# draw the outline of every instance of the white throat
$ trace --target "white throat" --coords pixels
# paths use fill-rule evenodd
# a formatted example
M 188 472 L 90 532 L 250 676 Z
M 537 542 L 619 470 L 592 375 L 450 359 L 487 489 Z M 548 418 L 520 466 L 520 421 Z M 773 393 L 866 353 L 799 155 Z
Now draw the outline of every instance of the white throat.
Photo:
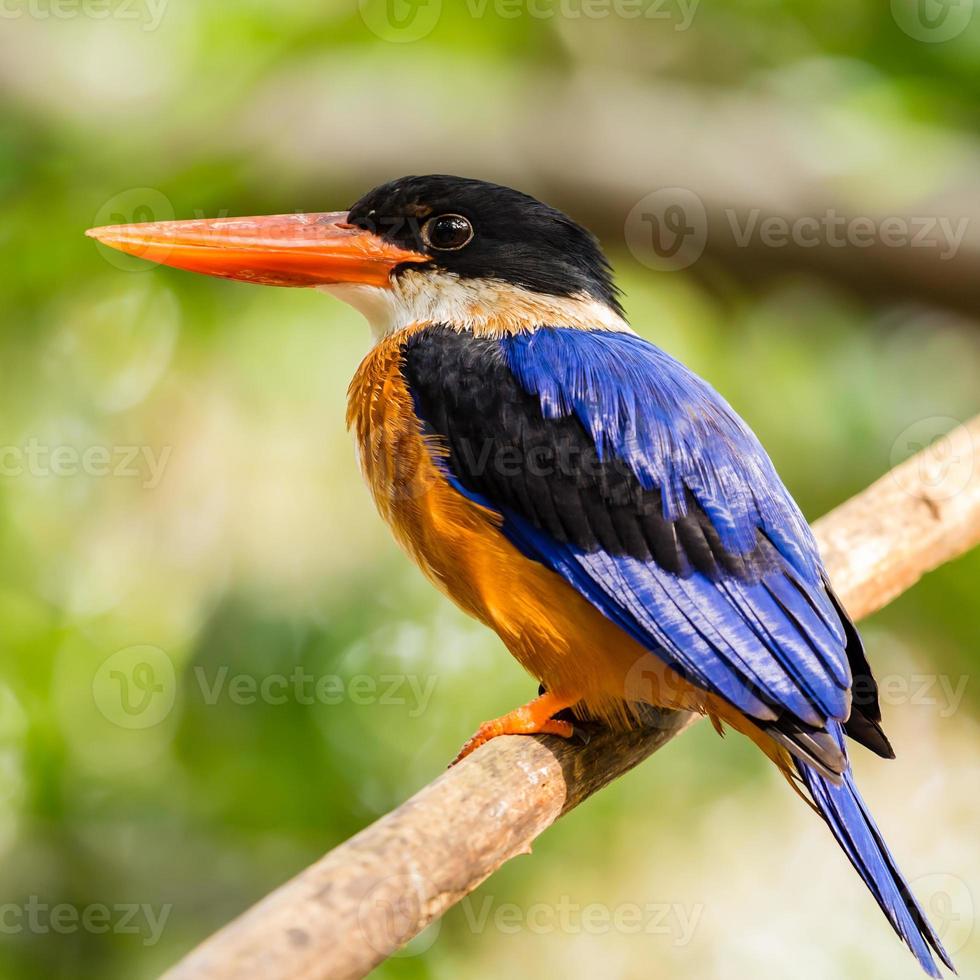
M 366 317 L 376 341 L 393 332 L 419 323 L 444 323 L 476 332 L 509 333 L 544 325 L 629 332 L 630 328 L 616 312 L 600 301 L 583 294 L 570 297 L 548 296 L 506 283 L 488 279 L 462 279 L 450 273 L 406 270 L 387 287 L 347 284 L 325 285 L 317 288 L 351 305 Z

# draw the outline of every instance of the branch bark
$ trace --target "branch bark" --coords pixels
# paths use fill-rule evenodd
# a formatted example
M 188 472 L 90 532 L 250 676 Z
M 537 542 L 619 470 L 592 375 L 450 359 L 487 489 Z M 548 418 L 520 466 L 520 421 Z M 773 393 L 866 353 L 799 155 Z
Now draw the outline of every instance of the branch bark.
M 203 943 L 165 975 L 165 980 L 350 980 L 361 977 L 470 892 L 510 858 L 530 851 L 532 841 L 559 817 L 657 750 L 694 720 L 686 713 L 660 712 L 653 727 L 623 735 L 604 732 L 584 746 L 552 738 L 500 737 L 445 773 L 399 807 L 323 857 Z M 980 415 L 879 479 L 876 483 L 817 522 L 815 529 L 834 586 L 851 615 L 859 620 L 884 606 L 929 571 L 980 543 Z

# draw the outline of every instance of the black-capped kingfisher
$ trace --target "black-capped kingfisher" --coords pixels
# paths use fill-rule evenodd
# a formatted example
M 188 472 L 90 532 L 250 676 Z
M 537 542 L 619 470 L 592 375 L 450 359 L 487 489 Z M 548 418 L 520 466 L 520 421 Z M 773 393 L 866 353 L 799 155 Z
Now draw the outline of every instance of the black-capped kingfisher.
M 376 340 L 349 387 L 348 419 L 376 505 L 397 539 L 433 582 L 467 612 L 496 631 L 510 652 L 542 684 L 542 693 L 529 703 L 479 727 L 459 758 L 500 733 L 573 735 L 569 714 L 619 727 L 642 723 L 643 704 L 697 711 L 750 737 L 818 811 L 895 929 L 930 975 L 940 977 L 933 955 L 953 966 L 886 846 L 853 781 L 844 739 L 848 736 L 886 759 L 894 755 L 881 727 L 877 691 L 857 630 L 833 592 L 808 525 L 750 428 L 710 385 L 628 327 L 607 260 L 594 236 L 564 214 L 512 188 L 438 174 L 399 179 L 375 188 L 345 212 L 135 224 L 94 229 L 88 233 L 113 248 L 182 269 L 261 284 L 320 287 L 363 312 Z

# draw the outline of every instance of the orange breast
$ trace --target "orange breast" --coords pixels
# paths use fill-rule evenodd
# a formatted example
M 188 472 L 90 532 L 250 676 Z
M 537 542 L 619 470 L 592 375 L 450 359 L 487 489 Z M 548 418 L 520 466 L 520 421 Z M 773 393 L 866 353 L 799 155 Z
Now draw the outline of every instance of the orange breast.
M 594 608 L 555 573 L 522 555 L 500 532 L 498 516 L 468 500 L 451 487 L 433 461 L 443 450 L 422 435 L 400 368 L 400 349 L 411 328 L 382 340 L 360 365 L 349 389 L 348 422 L 359 447 L 362 468 L 378 508 L 397 539 L 428 577 L 463 609 L 496 631 L 515 658 L 553 694 L 579 702 L 589 713 L 613 723 L 628 723 L 634 716 L 630 704 L 641 701 L 675 707 L 703 709 L 704 695 L 692 688 Z

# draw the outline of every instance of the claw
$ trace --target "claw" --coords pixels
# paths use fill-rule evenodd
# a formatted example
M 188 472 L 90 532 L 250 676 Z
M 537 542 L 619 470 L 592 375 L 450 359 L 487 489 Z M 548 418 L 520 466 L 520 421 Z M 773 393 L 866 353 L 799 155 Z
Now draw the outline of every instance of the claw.
M 525 705 L 498 718 L 481 724 L 476 733 L 466 742 L 450 765 L 455 765 L 482 745 L 499 735 L 510 734 L 551 734 L 565 738 L 576 737 L 576 726 L 569 720 L 553 717 L 574 703 L 556 697 L 546 692 Z

